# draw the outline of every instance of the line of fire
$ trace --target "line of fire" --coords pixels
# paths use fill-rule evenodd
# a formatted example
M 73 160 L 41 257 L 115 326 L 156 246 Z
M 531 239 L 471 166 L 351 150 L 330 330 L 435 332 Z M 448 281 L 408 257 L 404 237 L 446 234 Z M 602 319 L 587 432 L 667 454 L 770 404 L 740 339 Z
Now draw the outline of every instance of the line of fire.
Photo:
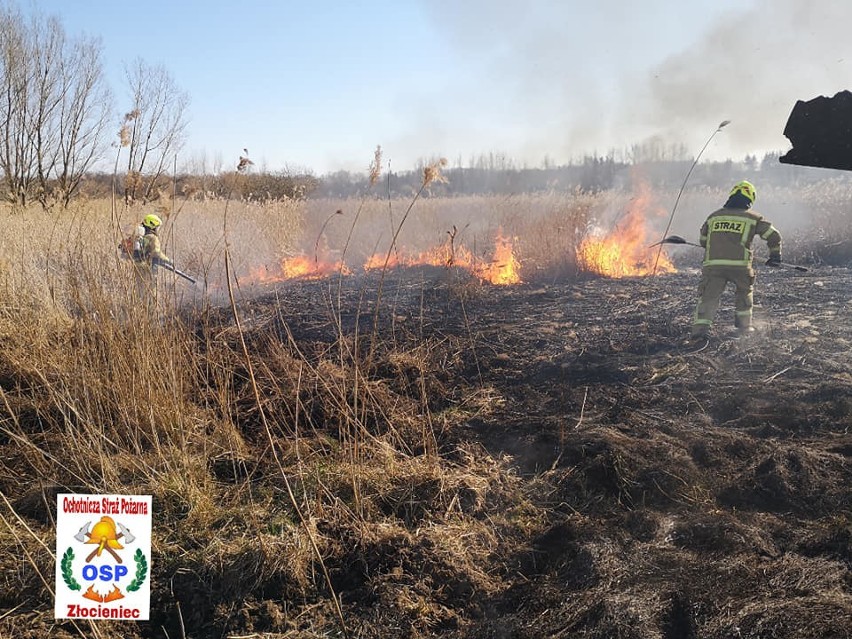
M 501 286 L 517 285 L 524 282 L 523 258 L 516 249 L 516 238 L 509 236 L 500 228 L 496 232 L 491 249 L 484 255 L 478 255 L 465 244 L 453 242 L 454 233 L 447 231 L 448 241 L 425 250 L 410 250 L 402 246 L 387 252 L 375 252 L 358 265 L 329 257 L 331 253 L 326 247 L 312 255 L 301 254 L 283 258 L 273 266 L 253 266 L 240 282 L 248 284 L 266 284 L 295 280 L 315 280 L 337 275 L 348 276 L 360 272 L 368 273 L 389 269 L 424 266 L 451 267 L 463 270 L 484 283 Z M 577 252 L 577 262 L 582 271 L 612 278 L 634 277 L 677 272 L 675 267 L 664 250 L 657 259 L 657 250 L 649 247 L 654 241 L 654 222 L 664 218 L 666 210 L 654 205 L 652 188 L 641 179 L 634 184 L 633 193 L 624 211 L 610 224 L 590 227 Z

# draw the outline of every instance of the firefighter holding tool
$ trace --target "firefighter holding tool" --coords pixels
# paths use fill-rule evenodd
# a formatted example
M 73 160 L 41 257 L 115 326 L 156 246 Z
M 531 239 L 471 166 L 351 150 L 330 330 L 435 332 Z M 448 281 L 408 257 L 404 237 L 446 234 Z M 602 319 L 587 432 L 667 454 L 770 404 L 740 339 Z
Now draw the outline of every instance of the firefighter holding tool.
M 770 255 L 766 263 L 770 266 L 781 266 L 781 235 L 770 222 L 751 209 L 757 196 L 754 185 L 747 181 L 740 181 L 733 187 L 723 207 L 710 214 L 702 226 L 700 233 L 700 244 L 705 250 L 698 292 L 699 298 L 692 325 L 691 340 L 707 338 L 723 292 L 730 281 L 735 285 L 735 325 L 741 336 L 754 330 L 752 323 L 753 289 L 755 274 L 752 265 L 752 242 L 756 234 L 766 242 Z
M 149 303 L 157 301 L 157 268 L 163 268 L 188 281 L 192 284 L 196 284 L 196 280 L 174 266 L 173 260 L 163 252 L 161 241 L 158 232 L 162 224 L 161 218 L 154 214 L 148 214 L 129 236 L 122 240 L 119 247 L 121 257 L 132 261 L 137 294 Z
M 149 214 L 144 217 L 141 225 L 144 229 L 144 233 L 139 240 L 139 251 L 134 256 L 134 264 L 136 268 L 137 284 L 141 294 L 153 294 L 156 290 L 157 279 L 156 274 L 158 266 L 166 266 L 171 264 L 171 259 L 163 252 L 158 231 L 163 222 L 157 215 Z

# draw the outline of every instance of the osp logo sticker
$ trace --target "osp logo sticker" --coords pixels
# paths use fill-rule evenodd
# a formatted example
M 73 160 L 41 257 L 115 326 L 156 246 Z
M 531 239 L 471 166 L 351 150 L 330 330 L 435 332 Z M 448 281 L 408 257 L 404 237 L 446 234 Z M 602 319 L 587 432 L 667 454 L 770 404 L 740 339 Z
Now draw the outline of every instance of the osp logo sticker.
M 57 498 L 56 587 L 55 618 L 148 620 L 150 611 L 151 496 L 59 494 Z

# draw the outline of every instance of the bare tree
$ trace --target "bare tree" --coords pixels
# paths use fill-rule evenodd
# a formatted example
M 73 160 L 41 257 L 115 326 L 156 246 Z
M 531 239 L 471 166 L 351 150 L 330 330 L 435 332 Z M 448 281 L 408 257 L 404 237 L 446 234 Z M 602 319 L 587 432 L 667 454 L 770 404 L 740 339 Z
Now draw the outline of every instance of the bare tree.
M 50 175 L 57 161 L 58 139 L 59 133 L 58 116 L 63 98 L 61 87 L 61 70 L 63 50 L 65 46 L 65 34 L 56 18 L 49 18 L 43 24 L 35 18 L 28 30 L 28 54 L 26 63 L 32 66 L 32 74 L 27 92 L 29 112 L 25 124 L 27 131 L 28 142 L 35 157 L 35 171 L 38 188 L 36 194 L 40 202 L 44 205 L 48 199 Z
M 27 30 L 20 12 L 0 6 L 0 90 L 0 168 L 3 172 L 3 179 L 6 190 L 6 199 L 22 206 L 26 204 L 35 176 L 35 154 L 29 139 L 28 123 L 30 116 L 30 104 L 29 93 L 33 78 L 33 66 L 31 62 Z
M 104 149 L 104 134 L 111 107 L 111 94 L 105 82 L 99 42 L 86 39 L 69 41 L 59 20 L 35 15 L 26 23 L 16 11 L 0 9 L 0 40 L 3 44 L 0 65 L 0 161 L 9 200 L 23 206 L 29 199 L 36 198 L 46 208 L 54 199 L 67 206 L 86 172 L 101 156 Z
M 48 174 L 55 179 L 55 194 L 64 206 L 68 205 L 88 170 L 105 155 L 106 147 L 106 131 L 112 115 L 112 93 L 106 83 L 101 62 L 101 43 L 95 40 L 80 40 L 73 45 L 62 58 L 60 91 L 63 98 L 56 118 L 57 132 L 54 160 Z M 44 193 L 48 192 L 45 184 Z
M 162 66 L 151 66 L 138 59 L 127 71 L 127 80 L 131 95 L 132 109 L 125 117 L 124 132 L 128 138 L 127 175 L 125 181 L 125 199 L 129 201 L 141 197 L 145 202 L 155 193 L 158 180 L 165 172 L 169 162 L 183 146 L 187 122 L 185 116 L 189 101 L 188 95 L 179 89 L 168 71 Z

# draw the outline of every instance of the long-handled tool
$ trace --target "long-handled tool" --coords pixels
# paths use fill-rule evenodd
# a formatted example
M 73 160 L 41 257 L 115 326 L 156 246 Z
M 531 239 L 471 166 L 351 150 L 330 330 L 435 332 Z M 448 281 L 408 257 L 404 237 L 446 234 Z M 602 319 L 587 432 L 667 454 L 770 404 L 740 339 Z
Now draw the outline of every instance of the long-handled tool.
M 649 248 L 663 244 L 671 244 L 688 245 L 697 247 L 702 248 L 700 244 L 690 242 L 683 238 L 679 236 L 671 235 L 658 242 L 655 243 L 649 246 Z
M 195 279 L 183 272 L 178 269 L 171 264 L 166 262 L 158 261 L 156 266 L 161 267 L 173 272 L 177 275 L 185 279 L 193 284 L 198 283 Z
M 671 235 L 656 243 L 649 246 L 649 248 L 663 244 L 687 245 L 701 248 L 705 248 L 699 244 L 688 241 L 682 237 L 675 235 Z M 801 272 L 808 272 L 808 268 L 798 265 L 781 262 L 776 262 L 768 265 L 772 266 L 792 269 Z
M 677 196 L 666 227 L 663 234 L 665 238 L 671 227 L 678 204 L 691 174 L 700 160 L 701 156 L 712 140 L 719 132 L 731 122 L 730 120 L 723 120 L 711 135 L 697 155 L 685 177 Z M 652 275 L 655 275 L 662 250 L 662 246 L 657 252 L 652 273 Z M 663 239 L 659 244 L 666 243 Z
M 770 266 L 792 269 L 801 272 L 808 272 L 808 268 L 798 265 L 782 262 L 776 262 L 767 265 Z

